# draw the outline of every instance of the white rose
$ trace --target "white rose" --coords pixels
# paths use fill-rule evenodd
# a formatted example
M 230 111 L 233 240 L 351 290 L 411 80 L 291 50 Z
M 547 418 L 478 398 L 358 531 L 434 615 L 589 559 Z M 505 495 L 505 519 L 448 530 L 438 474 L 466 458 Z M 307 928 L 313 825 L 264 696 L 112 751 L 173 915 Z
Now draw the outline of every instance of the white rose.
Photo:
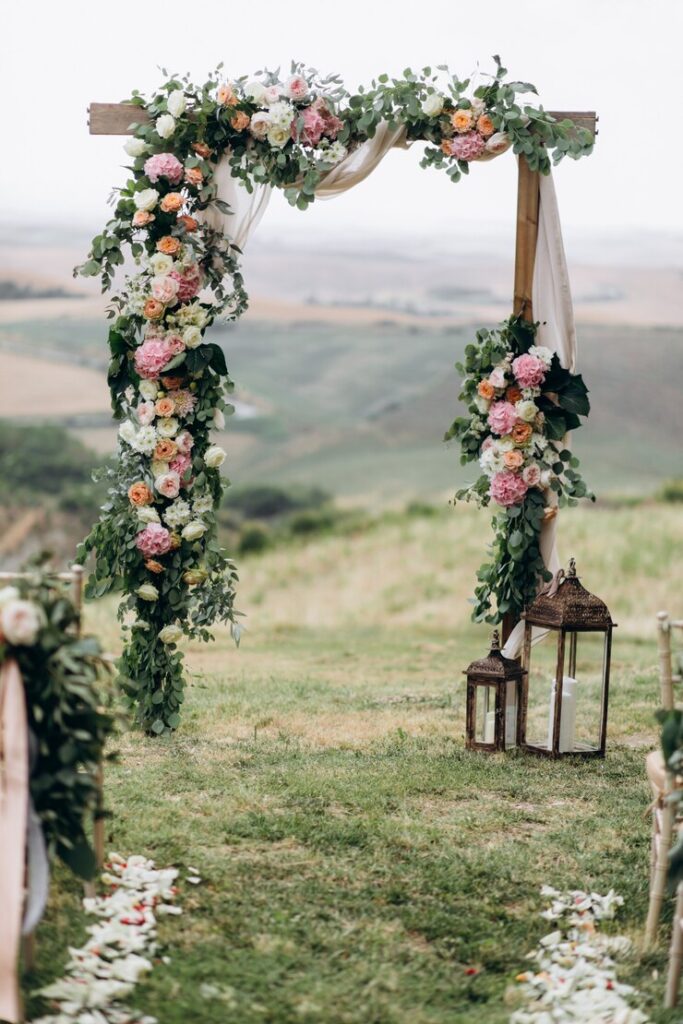
M 174 262 L 172 257 L 157 251 L 149 259 L 149 266 L 155 276 L 161 276 L 169 274 L 173 268 Z
M 531 422 L 535 419 L 538 409 L 535 403 L 529 400 L 525 400 L 516 403 L 515 409 L 519 417 L 526 422 Z
M 182 336 L 184 342 L 187 348 L 193 349 L 199 346 L 202 342 L 202 334 L 200 328 L 193 326 L 189 326 L 183 331 Z
M 155 480 L 169 472 L 169 463 L 161 460 L 152 460 L 150 467 L 151 473 Z
M 423 113 L 429 117 L 438 117 L 442 112 L 444 104 L 444 98 L 440 93 L 432 92 L 423 100 L 421 107 Z
M 16 601 L 20 599 L 20 594 L 18 588 L 11 586 L 7 586 L 0 589 L 0 608 L 10 602 Z
M 477 394 L 474 399 L 474 403 L 481 414 L 485 414 L 488 412 L 491 404 L 490 400 L 488 400 Z
M 182 532 L 183 539 L 192 542 L 200 539 L 206 531 L 207 527 L 201 520 L 193 520 L 183 527 Z
M 138 210 L 149 211 L 155 207 L 159 198 L 159 193 L 154 189 L 150 188 L 136 192 L 134 196 L 134 201 L 135 205 Z
M 254 138 L 261 140 L 265 139 L 271 124 L 270 115 L 264 111 L 259 111 L 252 116 L 250 123 L 250 131 Z
M 480 456 L 479 463 L 482 470 L 487 476 L 491 476 L 502 469 L 504 464 L 499 452 L 493 446 L 486 449 Z
M 138 521 L 143 524 L 156 523 L 160 523 L 160 518 L 158 513 L 152 506 L 144 506 L 137 509 L 137 513 Z
M 226 451 L 217 445 L 212 445 L 207 450 L 204 457 L 205 464 L 210 468 L 217 468 L 222 465 L 226 458 Z
M 167 644 L 177 643 L 184 635 L 181 627 L 177 625 L 168 625 L 160 630 L 158 634 L 159 639 L 164 643 Z
M 290 139 L 290 130 L 286 127 L 278 125 L 272 125 L 269 129 L 267 135 L 267 140 L 272 147 L 283 148 Z
M 160 437 L 171 438 L 175 436 L 179 428 L 179 424 L 177 419 L 173 417 L 169 417 L 167 418 L 162 418 L 157 421 L 157 430 Z
M 246 96 L 256 104 L 260 105 L 264 102 L 266 94 L 266 87 L 261 82 L 254 80 L 247 84 L 244 91 Z
M 157 133 L 163 140 L 171 137 L 175 131 L 176 123 L 174 117 L 169 114 L 162 114 L 157 120 L 155 125 Z
M 147 401 L 153 401 L 157 398 L 158 392 L 158 387 L 155 382 L 147 380 L 140 381 L 139 389 L 140 395 Z
M 186 108 L 186 99 L 182 90 L 176 89 L 169 93 L 167 100 L 167 109 L 172 116 L 176 118 L 183 114 Z
M 42 619 L 40 609 L 30 601 L 22 600 L 13 600 L 7 602 L 0 611 L 0 631 L 10 644 L 21 646 L 29 646 L 35 643 Z
M 121 440 L 132 446 L 136 438 L 137 434 L 136 428 L 132 421 L 126 420 L 120 427 L 118 432 Z
M 273 104 L 279 101 L 281 94 L 281 86 L 279 83 L 265 88 L 263 100 L 267 105 Z
M 548 348 L 544 346 L 537 346 L 533 345 L 529 350 L 528 354 L 537 358 L 541 361 L 548 367 L 551 365 L 553 357 L 552 351 Z
M 157 601 L 159 597 L 159 593 L 156 587 L 153 584 L 147 583 L 141 585 L 135 592 L 141 599 L 149 602 L 153 602 Z
M 146 143 L 143 140 L 136 137 L 132 137 L 125 143 L 124 148 L 125 152 L 131 157 L 136 158 L 146 153 L 148 148 Z
M 213 424 L 215 429 L 219 430 L 223 430 L 225 426 L 225 417 L 221 409 L 215 408 L 213 412 Z

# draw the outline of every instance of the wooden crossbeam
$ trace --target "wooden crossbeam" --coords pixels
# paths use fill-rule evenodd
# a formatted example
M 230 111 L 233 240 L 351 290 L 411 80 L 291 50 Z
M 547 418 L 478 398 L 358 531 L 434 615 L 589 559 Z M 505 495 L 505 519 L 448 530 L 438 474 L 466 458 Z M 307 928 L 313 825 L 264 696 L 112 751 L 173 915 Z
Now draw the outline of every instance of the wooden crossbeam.
M 92 102 L 88 108 L 88 123 L 90 135 L 128 135 L 133 134 L 130 126 L 134 123 L 147 123 L 150 119 L 146 111 L 142 108 L 126 103 L 104 103 Z M 583 127 L 596 134 L 597 117 L 595 112 L 551 111 L 551 115 L 558 120 L 570 119 L 579 127 Z

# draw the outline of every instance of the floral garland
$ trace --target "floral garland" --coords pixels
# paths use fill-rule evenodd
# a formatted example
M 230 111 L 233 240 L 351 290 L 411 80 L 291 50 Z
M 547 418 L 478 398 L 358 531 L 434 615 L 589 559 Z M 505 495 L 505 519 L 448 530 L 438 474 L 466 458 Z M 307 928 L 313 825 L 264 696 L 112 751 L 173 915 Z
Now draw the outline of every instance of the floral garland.
M 85 818 L 97 807 L 98 793 L 96 776 L 106 740 L 114 730 L 114 717 L 102 706 L 101 681 L 105 668 L 98 641 L 92 636 L 77 636 L 77 614 L 71 602 L 45 578 L 37 578 L 0 589 L 0 664 L 8 658 L 15 659 L 21 671 L 26 699 L 28 726 L 36 741 L 29 783 L 32 802 L 41 824 L 48 852 L 57 856 L 81 877 L 92 878 L 96 869 L 96 861 L 85 831 Z
M 462 464 L 478 461 L 482 473 L 474 483 L 456 493 L 456 498 L 487 506 L 492 500 L 501 510 L 493 516 L 494 541 L 491 561 L 479 568 L 473 619 L 496 623 L 507 613 L 516 617 L 536 595 L 539 580 L 551 578 L 540 552 L 540 532 L 544 519 L 553 515 L 555 506 L 576 505 L 578 497 L 592 497 L 578 472 L 579 460 L 566 448 L 565 434 L 578 428 L 590 409 L 587 389 L 581 376 L 563 368 L 557 355 L 535 343 L 538 326 L 515 317 L 503 322 L 497 330 L 478 330 L 475 343 L 466 346 L 464 363 L 455 366 L 463 378 L 460 400 L 467 406 L 468 416 L 456 418 L 445 438 L 459 440 Z M 490 611 L 495 598 L 496 612 Z
M 119 588 L 126 595 L 119 614 L 132 617 L 120 666 L 139 723 L 153 735 L 177 728 L 183 696 L 182 654 L 176 645 L 183 635 L 208 639 L 213 622 L 229 622 L 236 641 L 240 633 L 234 602 L 236 568 L 217 543 L 215 513 L 224 489 L 219 470 L 226 453 L 210 442 L 209 427 L 222 425 L 231 385 L 221 347 L 206 340 L 206 331 L 221 313 L 234 321 L 248 308 L 235 245 L 195 216 L 213 204 L 226 214 L 230 209 L 218 196 L 213 174 L 217 160 L 227 152 L 232 174 L 250 191 L 262 182 L 281 188 L 291 203 L 305 210 L 325 174 L 357 146 L 374 135 L 380 122 L 405 127 L 407 138 L 427 141 L 421 165 L 443 168 L 454 182 L 467 173 L 471 162 L 512 149 L 543 174 L 566 155 L 578 158 L 592 150 L 593 135 L 518 98 L 536 90 L 527 83 L 506 81 L 506 70 L 495 57 L 496 73 L 476 89 L 442 67 L 391 79 L 385 74 L 350 97 L 337 76 L 324 76 L 295 62 L 285 82 L 276 71 L 228 82 L 217 72 L 205 85 L 196 86 L 186 77 L 171 77 L 148 101 L 135 91 L 130 102 L 146 111 L 150 121 L 137 123 L 125 149 L 131 160 L 128 182 L 113 193 L 114 213 L 76 273 L 100 277 L 106 291 L 128 248 L 137 266 L 111 304 L 109 381 L 115 415 L 122 420 L 118 464 L 107 472 L 111 493 L 103 514 L 78 553 L 81 560 L 94 551 L 97 561 L 86 592 L 91 598 Z

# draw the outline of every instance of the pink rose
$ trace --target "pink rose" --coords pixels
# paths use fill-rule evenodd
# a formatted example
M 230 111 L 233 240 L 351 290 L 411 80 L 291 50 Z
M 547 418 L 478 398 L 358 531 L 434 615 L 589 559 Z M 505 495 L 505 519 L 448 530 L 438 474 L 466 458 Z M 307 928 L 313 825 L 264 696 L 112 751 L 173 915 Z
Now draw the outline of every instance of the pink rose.
M 174 304 L 177 300 L 179 293 L 179 283 L 177 277 L 177 272 L 172 272 L 172 274 L 154 277 L 151 285 L 153 297 L 166 305 Z
M 513 472 L 505 470 L 494 475 L 491 481 L 489 495 L 495 502 L 503 507 L 508 507 L 522 503 L 527 491 L 527 485 L 521 476 Z
M 496 443 L 491 436 L 487 436 L 482 443 L 480 450 L 482 454 L 490 448 Z
M 500 367 L 496 367 L 489 376 L 488 380 L 494 388 L 504 388 L 506 385 L 506 378 L 504 370 Z
M 170 462 L 169 467 L 170 471 L 177 473 L 181 481 L 182 481 L 185 476 L 186 472 L 190 469 L 192 461 L 190 456 L 184 453 L 180 453 Z
M 522 478 L 528 487 L 535 487 L 539 484 L 541 476 L 541 472 L 540 468 L 537 464 L 533 463 L 525 467 L 522 473 Z
M 183 430 L 175 437 L 175 442 L 179 452 L 186 454 L 190 452 L 194 445 L 194 440 L 191 434 L 187 430 Z
M 152 423 L 156 415 L 155 404 L 149 400 L 138 404 L 136 411 L 137 417 L 141 425 L 146 426 Z
M 520 386 L 524 388 L 539 387 L 545 379 L 546 373 L 546 368 L 544 363 L 535 356 L 525 354 L 516 358 L 512 364 L 512 370 Z
M 319 96 L 311 106 L 314 110 L 318 112 L 324 123 L 324 135 L 333 140 L 335 139 L 344 126 L 342 121 L 327 108 L 323 99 Z
M 180 489 L 180 478 L 177 472 L 170 471 L 158 477 L 155 481 L 155 487 L 158 492 L 164 496 L 171 499 L 177 497 Z
M 196 296 L 202 287 L 203 280 L 202 273 L 198 265 L 196 263 L 189 266 L 186 270 L 181 273 L 176 270 L 171 271 L 169 275 L 177 284 L 177 297 L 182 302 L 187 302 Z
M 511 403 L 503 401 L 498 401 L 493 404 L 490 409 L 488 415 L 488 423 L 494 433 L 503 436 L 510 433 L 517 420 L 517 415 L 514 407 Z
M 146 175 L 152 183 L 156 183 L 160 177 L 165 177 L 171 185 L 175 185 L 181 182 L 183 175 L 183 165 L 173 154 L 167 153 L 153 155 L 147 159 L 144 165 L 144 171 Z
M 475 131 L 470 131 L 453 138 L 450 146 L 451 154 L 457 159 L 465 161 L 472 161 L 478 159 L 485 150 L 485 140 Z
M 281 91 L 281 85 L 271 85 L 265 89 L 264 98 L 265 103 L 269 105 L 275 103 L 280 99 Z
M 146 339 L 138 348 L 135 353 L 134 362 L 136 370 L 141 377 L 148 379 L 156 379 L 161 371 L 172 357 L 172 352 L 165 339 L 153 337 Z
M 136 541 L 136 545 L 146 559 L 150 558 L 154 556 L 164 554 L 170 550 L 171 546 L 171 539 L 170 532 L 164 527 L 157 523 L 150 523 L 142 531 L 137 534 Z
M 181 336 L 177 334 L 168 334 L 165 339 L 173 355 L 179 354 L 185 350 L 185 344 Z
M 292 75 L 285 84 L 284 93 L 288 98 L 299 102 L 305 99 L 308 94 L 309 90 L 308 84 L 304 78 L 300 75 Z
M 318 111 L 312 105 L 300 112 L 303 119 L 303 125 L 299 131 L 298 126 L 300 118 L 293 119 L 291 131 L 292 139 L 301 141 L 302 145 L 307 146 L 316 146 L 320 141 L 325 129 L 325 121 Z

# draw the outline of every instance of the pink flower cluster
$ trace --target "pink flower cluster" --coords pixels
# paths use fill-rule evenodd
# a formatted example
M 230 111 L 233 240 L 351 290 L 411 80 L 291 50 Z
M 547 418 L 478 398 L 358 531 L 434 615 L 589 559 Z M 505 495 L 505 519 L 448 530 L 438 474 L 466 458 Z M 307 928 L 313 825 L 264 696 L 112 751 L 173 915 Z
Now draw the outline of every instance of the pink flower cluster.
M 292 139 L 296 141 L 297 137 L 304 146 L 317 146 L 324 136 L 334 141 L 343 127 L 343 122 L 326 107 L 323 98 L 317 98 L 312 105 L 302 110 L 303 125 L 299 132 L 297 128 L 297 118 L 292 122 L 291 131 Z
M 164 527 L 157 523 L 150 523 L 141 531 L 137 534 L 136 541 L 136 545 L 146 559 L 167 553 L 171 547 L 171 537 L 169 531 Z
M 148 379 L 156 379 L 164 367 L 174 355 L 173 349 L 166 339 L 154 337 L 148 337 L 138 348 L 135 353 L 134 360 L 135 369 L 141 377 Z
M 144 165 L 144 171 L 146 175 L 152 183 L 156 183 L 160 177 L 165 177 L 171 185 L 175 185 L 179 184 L 183 177 L 184 169 L 182 164 L 173 154 L 167 153 L 155 154 L 147 159 Z
M 509 434 L 517 421 L 517 415 L 515 407 L 512 403 L 505 401 L 499 401 L 492 404 L 488 414 L 488 423 L 492 431 L 501 436 Z
M 516 379 L 521 387 L 526 388 L 537 387 L 541 385 L 545 379 L 546 373 L 546 365 L 538 358 L 529 354 L 523 354 L 515 359 L 512 364 L 512 370 Z
M 450 154 L 457 159 L 465 161 L 472 161 L 478 159 L 482 154 L 487 146 L 485 140 L 481 135 L 474 131 L 461 135 L 457 135 L 451 140 L 449 146 Z
M 522 476 L 508 470 L 504 470 L 495 474 L 492 478 L 490 488 L 490 496 L 495 502 L 503 507 L 509 507 L 521 503 L 526 495 L 528 487 Z
M 185 473 L 189 470 L 192 461 L 190 455 L 183 453 L 178 453 L 169 465 L 169 470 L 177 474 L 182 486 Z
M 168 276 L 177 282 L 178 286 L 177 293 L 177 297 L 180 302 L 188 302 L 197 295 L 202 286 L 203 280 L 201 271 L 199 266 L 195 262 L 182 273 L 176 270 L 172 270 Z

